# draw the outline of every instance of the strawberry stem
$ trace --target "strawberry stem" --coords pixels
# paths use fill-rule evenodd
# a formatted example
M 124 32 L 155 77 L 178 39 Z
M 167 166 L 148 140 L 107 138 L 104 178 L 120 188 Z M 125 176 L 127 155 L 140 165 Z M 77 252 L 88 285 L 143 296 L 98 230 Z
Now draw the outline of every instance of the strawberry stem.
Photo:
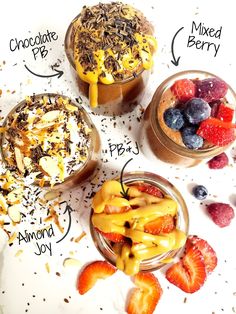
M 120 178 L 120 182 L 122 190 L 121 192 L 120 192 L 123 197 L 128 200 L 129 199 L 128 192 L 129 188 L 128 187 L 125 191 L 123 184 L 123 176 L 124 170 L 128 163 L 134 159 L 132 158 L 128 160 L 123 167 L 121 171 Z

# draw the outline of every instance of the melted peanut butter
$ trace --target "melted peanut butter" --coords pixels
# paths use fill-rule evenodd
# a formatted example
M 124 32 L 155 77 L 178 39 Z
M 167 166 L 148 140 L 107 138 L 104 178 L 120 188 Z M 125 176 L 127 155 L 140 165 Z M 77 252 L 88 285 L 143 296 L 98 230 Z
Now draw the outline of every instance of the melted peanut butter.
M 166 194 L 163 198 L 159 198 L 140 191 L 134 186 L 125 186 L 124 189 L 128 191 L 128 200 L 122 197 L 121 193 L 122 189 L 120 183 L 116 181 L 106 181 L 101 188 L 95 195 L 92 205 L 94 212 L 92 216 L 92 223 L 94 227 L 105 233 L 119 233 L 132 241 L 121 243 L 117 243 L 115 247 L 115 251 L 117 255 L 116 264 L 117 268 L 129 275 L 133 275 L 139 271 L 140 262 L 182 247 L 185 243 L 186 239 L 186 234 L 177 228 L 168 233 L 163 233 L 156 235 L 145 232 L 145 224 L 158 218 L 165 215 L 170 215 L 174 218 L 177 214 L 177 203 Z M 116 213 L 108 213 L 105 206 L 114 206 L 120 208 L 120 212 Z M 129 211 L 123 211 L 124 206 L 129 206 Z M 135 210 L 131 207 L 135 205 Z

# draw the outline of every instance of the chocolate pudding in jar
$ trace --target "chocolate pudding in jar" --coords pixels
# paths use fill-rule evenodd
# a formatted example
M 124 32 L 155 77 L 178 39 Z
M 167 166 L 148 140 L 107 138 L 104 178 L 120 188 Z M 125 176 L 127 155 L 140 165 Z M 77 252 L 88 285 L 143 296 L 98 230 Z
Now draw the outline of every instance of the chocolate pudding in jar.
M 155 52 L 157 44 L 153 34 L 153 27 L 139 10 L 120 2 L 114 2 L 105 4 L 101 3 L 92 7 L 84 6 L 80 14 L 71 23 L 67 31 L 65 39 L 65 47 L 67 56 L 75 76 L 80 91 L 89 99 L 90 105 L 93 109 L 100 105 L 109 113 L 118 114 L 131 111 L 141 98 L 147 82 L 148 76 L 153 64 L 153 53 Z
M 97 248 L 106 260 L 128 275 L 133 275 L 141 271 L 153 271 L 171 262 L 176 255 L 180 253 L 185 243 L 188 233 L 188 226 L 189 222 L 187 206 L 178 190 L 167 180 L 153 173 L 145 172 L 131 172 L 125 174 L 121 183 L 119 177 L 112 180 L 106 181 L 95 195 L 92 202 L 92 209 L 90 227 L 92 237 Z
M 100 153 L 100 139 L 96 129 L 85 110 L 81 106 L 64 96 L 56 94 L 40 94 L 28 97 L 17 105 L 8 115 L 4 123 L 4 131 L 1 138 L 1 147 L 3 158 L 7 165 L 16 169 L 23 176 L 41 187 L 48 187 L 59 192 L 74 187 L 78 184 L 90 178 L 95 172 L 98 165 L 98 160 Z
M 208 72 L 191 70 L 178 73 L 165 80 L 157 89 L 145 114 L 145 135 L 148 145 L 155 156 L 165 162 L 177 165 L 188 167 L 194 166 L 223 152 L 233 143 L 236 137 L 235 113 L 236 99 L 235 91 L 222 79 Z

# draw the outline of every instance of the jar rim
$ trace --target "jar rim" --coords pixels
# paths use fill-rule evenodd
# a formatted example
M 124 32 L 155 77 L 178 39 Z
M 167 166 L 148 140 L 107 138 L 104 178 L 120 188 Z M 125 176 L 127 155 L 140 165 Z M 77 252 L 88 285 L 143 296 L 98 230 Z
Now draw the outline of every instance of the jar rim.
M 153 131 L 155 135 L 164 146 L 178 155 L 190 158 L 199 159 L 209 158 L 219 154 L 226 150 L 232 143 L 228 145 L 224 146 L 211 146 L 206 148 L 195 150 L 188 148 L 178 144 L 167 135 L 160 126 L 159 121 L 157 116 L 158 108 L 159 103 L 163 94 L 167 89 L 167 85 L 172 82 L 176 79 L 186 75 L 194 75 L 194 74 L 202 76 L 213 77 L 221 79 L 220 77 L 212 73 L 206 71 L 200 70 L 187 70 L 178 72 L 170 76 L 163 81 L 157 88 L 152 98 L 150 105 L 150 123 Z M 236 93 L 231 86 L 227 82 L 228 90 L 233 98 L 236 106 Z

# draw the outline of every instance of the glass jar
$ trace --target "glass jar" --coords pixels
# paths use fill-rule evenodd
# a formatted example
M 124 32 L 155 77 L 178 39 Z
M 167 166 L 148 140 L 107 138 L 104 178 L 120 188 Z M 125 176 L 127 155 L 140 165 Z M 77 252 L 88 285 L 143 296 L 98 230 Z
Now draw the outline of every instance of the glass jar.
M 177 204 L 176 227 L 187 235 L 188 235 L 189 223 L 189 219 L 187 206 L 183 198 L 180 193 L 173 184 L 164 178 L 156 174 L 148 172 L 143 172 L 129 172 L 123 175 L 123 183 L 127 186 L 140 183 L 145 183 L 156 187 L 163 192 L 163 194 L 167 195 L 173 199 Z M 114 265 L 116 265 L 117 254 L 115 253 L 111 242 L 95 229 L 92 223 L 92 218 L 93 212 L 92 210 L 90 220 L 90 227 L 91 235 L 95 245 L 98 250 L 107 261 Z M 172 250 L 167 252 L 145 260 L 141 261 L 140 266 L 140 271 L 153 271 L 160 268 L 170 262 L 171 262 L 174 257 L 179 254 L 182 248 L 178 248 L 180 249 Z M 115 180 L 119 181 L 119 178 L 115 178 Z
M 167 163 L 188 167 L 194 166 L 198 164 L 203 160 L 207 160 L 225 151 L 229 146 L 229 145 L 221 147 L 210 145 L 204 147 L 196 150 L 190 149 L 179 143 L 183 141 L 180 140 L 181 136 L 179 131 L 174 131 L 167 127 L 163 119 L 163 113 L 168 107 L 168 102 L 173 105 L 173 96 L 170 90 L 170 88 L 176 80 L 187 78 L 192 80 L 199 79 L 203 79 L 217 77 L 216 75 L 203 71 L 191 70 L 177 73 L 166 79 L 157 89 L 145 113 L 145 121 L 144 125 L 145 129 L 145 139 L 149 147 L 156 157 Z M 236 106 L 236 95 L 232 88 L 228 85 L 228 91 L 225 98 L 235 109 Z M 165 104 L 164 106 L 160 106 L 160 103 Z
M 43 172 L 35 176 L 33 183 L 42 187 L 49 187 L 53 190 L 60 192 L 73 187 L 90 178 L 95 174 L 99 164 L 100 151 L 101 147 L 100 138 L 97 130 L 90 118 L 88 114 L 82 106 L 65 96 L 51 93 L 45 93 L 31 96 L 22 101 L 10 111 L 5 120 L 3 126 L 6 131 L 2 133 L 0 141 L 2 157 L 6 164 L 11 167 L 17 166 L 19 172 L 27 179 L 37 168 Z M 57 178 L 55 182 L 50 181 L 51 177 L 44 179 L 45 171 L 44 165 L 50 156 L 58 158 L 58 167 L 63 164 L 64 177 L 59 179 Z M 54 119 L 50 114 L 59 114 L 63 114 L 68 112 L 68 117 L 74 114 L 73 119 L 68 121 L 74 124 L 74 128 L 78 128 L 75 132 L 73 140 L 69 129 L 61 129 L 59 132 L 59 126 L 64 124 L 64 128 L 68 127 L 68 123 L 58 117 Z M 75 154 L 80 150 L 84 151 L 80 160 L 78 155 L 70 155 Z M 46 145 L 45 141 L 49 140 L 49 148 L 42 147 L 42 143 Z M 40 163 L 41 157 L 45 157 L 44 164 Z M 57 102 L 61 102 L 63 107 L 58 107 Z M 76 142 L 76 137 L 80 138 L 80 144 Z M 77 145 L 84 144 L 86 146 L 77 148 Z M 52 163 L 48 167 L 51 168 L 56 164 Z M 40 166 L 34 167 L 34 162 Z M 72 141 L 76 143 L 72 148 Z M 68 151 L 65 151 L 65 147 L 68 147 Z M 68 141 L 68 146 L 64 142 Z M 35 151 L 37 145 L 38 152 Z M 69 170 L 64 170 L 70 166 Z M 11 127 L 11 133 L 8 132 Z M 35 154 L 31 153 L 34 150 Z M 18 153 L 16 150 L 18 146 Z M 40 123 L 43 123 L 41 127 Z
M 139 67 L 134 75 L 121 80 L 117 80 L 113 83 L 109 84 L 105 84 L 101 82 L 97 83 L 98 104 L 98 108 L 93 108 L 94 111 L 105 115 L 119 115 L 127 112 L 131 112 L 138 104 L 142 98 L 147 84 L 150 73 L 150 71 L 146 70 L 142 67 Z M 76 69 L 74 57 L 74 48 L 76 33 L 76 23 L 79 18 L 81 14 L 78 14 L 73 20 L 69 26 L 66 33 L 64 42 L 66 55 L 71 66 L 72 72 L 77 84 L 79 90 L 85 97 L 89 98 L 89 88 L 90 84 L 81 78 L 78 73 Z M 148 31 L 152 34 L 153 32 L 153 28 Z

